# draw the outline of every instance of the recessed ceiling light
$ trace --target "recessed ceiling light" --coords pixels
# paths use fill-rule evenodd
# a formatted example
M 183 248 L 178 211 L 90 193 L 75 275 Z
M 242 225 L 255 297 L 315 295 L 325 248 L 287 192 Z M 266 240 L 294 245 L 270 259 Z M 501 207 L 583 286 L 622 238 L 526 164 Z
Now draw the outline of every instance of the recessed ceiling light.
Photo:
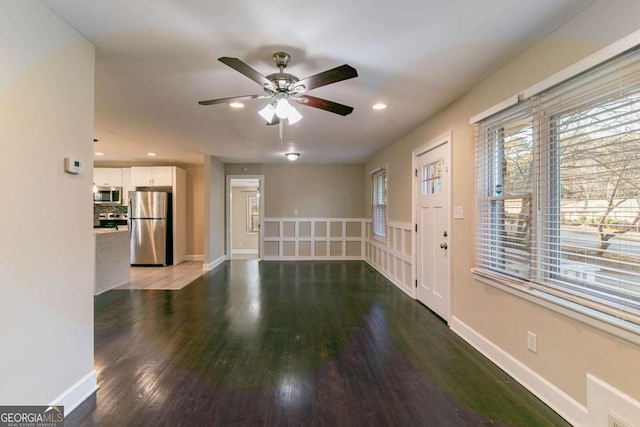
M 104 153 L 102 152 L 95 152 L 94 154 L 97 156 L 104 156 Z
M 156 155 L 156 153 L 150 152 L 149 153 L 148 151 L 147 156 L 151 157 L 155 157 Z
M 372 106 L 372 108 L 375 110 L 382 110 L 387 108 L 387 105 L 383 103 L 377 103 Z
M 284 155 L 286 156 L 288 160 L 292 161 L 296 161 L 300 155 L 299 153 L 291 152 L 287 153 Z
M 244 104 L 239 102 L 233 102 L 229 104 L 230 107 L 235 109 L 239 109 L 244 108 Z

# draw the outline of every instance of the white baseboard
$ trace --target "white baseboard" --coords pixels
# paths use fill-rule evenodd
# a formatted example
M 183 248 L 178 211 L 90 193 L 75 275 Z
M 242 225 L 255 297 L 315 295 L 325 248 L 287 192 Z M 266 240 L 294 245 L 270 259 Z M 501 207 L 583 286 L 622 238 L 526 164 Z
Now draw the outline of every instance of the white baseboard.
M 202 266 L 203 271 L 208 271 L 213 269 L 223 263 L 223 262 L 228 258 L 224 255 L 210 263 L 203 263 L 203 268 Z
M 531 392 L 571 424 L 577 426 L 587 426 L 591 425 L 587 408 L 537 373 L 481 335 L 456 317 L 452 316 L 450 323 L 451 329 L 481 353 Z
M 637 425 L 632 423 L 640 420 L 640 402 L 627 395 L 609 384 L 590 374 L 587 374 L 587 394 L 588 408 L 592 427 L 611 425 L 608 419 L 610 414 L 615 416 L 630 426 Z
M 253 254 L 257 255 L 258 253 L 258 249 L 232 249 L 232 254 L 244 254 L 253 255 Z
M 355 261 L 362 260 L 362 256 L 264 256 L 261 260 L 268 261 Z
M 185 261 L 203 261 L 203 255 L 185 255 Z
M 392 283 L 398 288 L 404 292 L 413 299 L 415 299 L 415 295 L 412 294 L 409 288 L 406 287 L 398 280 L 380 269 L 368 259 L 364 259 L 360 258 L 364 261 L 387 279 Z
M 97 380 L 97 374 L 95 370 L 93 370 L 86 375 L 57 397 L 49 404 L 52 406 L 64 406 L 64 415 L 66 416 L 70 413 L 86 399 L 98 390 Z

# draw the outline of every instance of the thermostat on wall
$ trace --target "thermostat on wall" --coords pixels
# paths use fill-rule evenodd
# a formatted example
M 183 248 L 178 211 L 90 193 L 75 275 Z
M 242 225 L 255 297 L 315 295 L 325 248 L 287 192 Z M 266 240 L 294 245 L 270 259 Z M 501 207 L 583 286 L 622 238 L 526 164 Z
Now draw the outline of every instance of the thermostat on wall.
M 72 158 L 71 157 L 67 157 L 64 159 L 64 163 L 65 171 L 73 174 L 77 174 L 82 173 L 83 169 L 83 163 L 81 160 Z

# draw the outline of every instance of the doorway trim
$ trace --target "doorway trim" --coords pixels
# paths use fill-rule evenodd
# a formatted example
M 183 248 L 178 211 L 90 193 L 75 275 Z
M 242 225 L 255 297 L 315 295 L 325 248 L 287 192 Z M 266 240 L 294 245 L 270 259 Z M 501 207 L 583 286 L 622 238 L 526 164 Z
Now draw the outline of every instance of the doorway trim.
M 417 231 L 414 230 L 417 225 L 417 219 L 416 217 L 418 181 L 415 174 L 417 169 L 418 159 L 419 156 L 443 144 L 447 144 L 448 149 L 445 158 L 446 162 L 449 166 L 449 191 L 448 198 L 449 210 L 447 219 L 449 234 L 449 241 L 453 243 L 453 233 L 451 216 L 453 187 L 453 167 L 451 159 L 452 155 L 452 143 L 453 131 L 448 131 L 412 151 L 412 165 L 411 169 L 412 183 L 412 209 L 411 214 L 414 231 L 412 234 L 412 282 L 413 286 L 412 297 L 417 300 L 417 262 L 418 258 L 417 247 Z M 452 286 L 452 269 L 451 262 L 452 256 L 448 256 L 447 273 L 449 280 L 449 317 L 453 316 L 452 294 L 451 290 Z M 448 322 L 450 319 L 444 319 Z
M 260 198 L 259 209 L 260 220 L 259 225 L 258 259 L 262 260 L 264 251 L 263 253 L 264 238 L 263 234 L 264 224 L 265 188 L 265 175 L 226 175 L 225 216 L 225 255 L 227 260 L 231 259 L 231 221 L 231 179 L 254 179 L 258 180 Z

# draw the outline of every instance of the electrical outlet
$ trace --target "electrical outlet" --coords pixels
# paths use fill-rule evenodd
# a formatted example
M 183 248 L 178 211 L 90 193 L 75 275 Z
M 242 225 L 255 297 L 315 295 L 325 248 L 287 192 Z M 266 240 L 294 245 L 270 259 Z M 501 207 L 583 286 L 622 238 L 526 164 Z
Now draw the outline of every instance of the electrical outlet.
M 530 351 L 534 353 L 537 353 L 537 336 L 534 332 L 528 331 L 527 336 L 527 346 Z
M 626 423 L 616 416 L 610 413 L 608 413 L 608 422 L 607 426 L 610 427 L 631 427 L 630 424 Z

